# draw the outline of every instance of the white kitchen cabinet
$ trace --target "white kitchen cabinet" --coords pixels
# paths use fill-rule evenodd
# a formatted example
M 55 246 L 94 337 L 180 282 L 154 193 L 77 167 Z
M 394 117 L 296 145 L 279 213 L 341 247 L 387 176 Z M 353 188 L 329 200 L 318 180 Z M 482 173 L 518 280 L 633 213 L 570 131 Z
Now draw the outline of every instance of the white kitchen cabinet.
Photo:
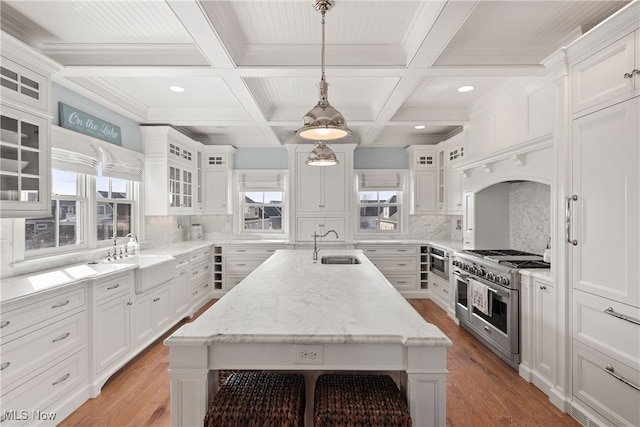
M 346 157 L 344 152 L 336 151 L 339 164 L 331 167 L 320 167 L 307 165 L 308 152 L 296 152 L 297 157 L 296 206 L 297 214 L 344 214 L 346 210 Z
M 296 222 L 297 226 L 297 242 L 313 242 L 313 236 L 314 232 L 320 236 L 325 234 L 330 230 L 334 230 L 338 234 L 338 238 L 332 233 L 324 238 L 318 238 L 317 241 L 326 243 L 341 242 L 345 242 L 346 226 L 344 217 L 299 217 Z
M 2 218 L 25 217 L 36 217 L 51 215 L 50 164 L 51 151 L 50 144 L 50 122 L 45 118 L 2 104 L 0 120 L 0 212 Z
M 190 288 L 189 281 L 190 266 L 189 261 L 189 255 L 185 255 L 177 258 L 176 257 L 174 281 L 174 308 L 175 316 L 178 320 L 191 314 Z
M 268 244 L 233 244 L 224 247 L 224 291 L 230 290 L 238 284 L 254 270 L 278 250 L 287 248 L 285 244 L 276 244 L 270 243 Z
M 462 181 L 463 177 L 462 172 L 454 168 L 465 159 L 466 145 L 466 139 L 467 135 L 464 131 L 444 142 L 445 150 L 445 157 L 444 161 L 446 165 L 445 172 L 445 212 L 450 215 L 463 215 Z
M 430 275 L 429 288 L 429 295 L 431 300 L 432 300 L 446 312 L 448 313 L 451 311 L 452 299 L 452 289 L 448 281 L 434 274 Z
M 423 146 L 411 146 L 406 149 L 410 155 L 410 166 L 411 178 L 410 185 L 411 205 L 410 212 L 414 214 L 431 214 L 439 212 L 439 194 L 442 193 L 442 198 L 444 198 L 444 186 L 439 189 L 439 183 L 438 174 L 441 173 L 444 180 L 444 169 L 440 172 L 438 160 L 439 152 L 436 147 L 426 148 Z M 444 201 L 443 199 L 441 209 L 444 210 Z
M 145 215 L 193 215 L 195 211 L 197 185 L 196 178 L 197 164 L 197 150 L 202 145 L 198 142 L 194 141 L 170 127 L 164 126 L 141 126 L 140 130 L 142 135 L 142 144 L 145 157 Z
M 415 245 L 371 244 L 358 244 L 355 248 L 361 250 L 396 289 L 405 295 L 412 297 L 418 296 L 417 292 L 420 291 L 418 271 L 420 267 L 419 247 Z
M 556 379 L 556 362 L 557 354 L 556 347 L 557 325 L 557 315 L 555 291 L 552 281 L 544 280 L 536 277 L 533 281 L 533 352 L 534 384 L 544 391 L 548 393 L 548 388 L 552 387 Z M 541 375 L 547 384 L 541 384 L 536 379 L 536 375 Z
M 572 66 L 572 112 L 576 115 L 592 107 L 603 107 L 615 103 L 633 96 L 634 90 L 640 89 L 640 51 L 638 44 L 638 30 L 627 35 Z
M 86 298 L 86 283 L 80 283 L 69 287 L 13 302 L 3 303 L 0 309 L 2 316 L 0 324 L 1 337 L 0 344 L 0 394 L 2 398 L 2 413 L 0 419 L 1 425 L 34 425 L 37 421 L 31 417 L 33 410 L 45 410 L 50 407 L 62 419 L 68 415 L 89 397 L 89 389 L 87 364 L 89 359 L 87 349 L 89 314 Z M 29 411 L 28 419 L 17 419 L 11 415 L 22 410 Z M 54 424 L 50 421 L 38 424 Z
M 108 378 L 128 360 L 132 353 L 131 332 L 132 310 L 132 295 L 134 284 L 134 273 L 131 272 L 96 281 L 92 284 L 93 294 L 93 317 L 92 344 L 93 348 L 92 357 L 93 363 L 92 367 L 93 395 L 97 395 Z
M 573 288 L 581 290 L 636 307 L 640 306 L 640 287 L 637 279 L 640 275 L 640 199 L 640 124 L 640 97 L 627 101 L 579 118 L 573 121 L 572 169 L 573 173 L 573 192 L 578 198 L 569 202 L 572 214 L 571 234 L 570 239 L 577 241 L 572 245 L 573 267 Z
M 231 199 L 231 175 L 233 164 L 233 155 L 235 148 L 228 146 L 221 146 L 219 147 L 205 147 L 203 154 L 203 159 L 202 172 L 204 181 L 202 191 L 204 192 L 203 201 L 203 210 L 205 214 L 233 214 Z
M 463 208 L 463 249 L 474 249 L 475 241 L 474 225 L 475 223 L 475 193 L 470 191 L 465 191 L 462 198 Z
M 136 349 L 141 349 L 145 347 L 162 334 L 172 325 L 174 318 L 172 307 L 172 289 L 173 277 L 169 281 L 140 295 L 136 295 L 134 302 L 134 312 L 133 347 Z

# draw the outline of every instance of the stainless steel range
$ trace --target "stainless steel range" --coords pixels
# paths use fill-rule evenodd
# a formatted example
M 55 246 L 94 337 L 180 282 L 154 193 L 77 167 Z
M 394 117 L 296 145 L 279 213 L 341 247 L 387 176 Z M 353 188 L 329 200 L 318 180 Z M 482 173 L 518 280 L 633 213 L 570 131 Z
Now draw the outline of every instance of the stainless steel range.
M 520 284 L 518 270 L 527 268 L 550 268 L 550 264 L 544 262 L 542 256 L 525 252 L 512 250 L 466 250 L 454 253 L 453 272 L 456 278 L 456 316 L 462 326 L 486 345 L 512 367 L 517 370 L 520 359 L 519 331 L 520 327 Z

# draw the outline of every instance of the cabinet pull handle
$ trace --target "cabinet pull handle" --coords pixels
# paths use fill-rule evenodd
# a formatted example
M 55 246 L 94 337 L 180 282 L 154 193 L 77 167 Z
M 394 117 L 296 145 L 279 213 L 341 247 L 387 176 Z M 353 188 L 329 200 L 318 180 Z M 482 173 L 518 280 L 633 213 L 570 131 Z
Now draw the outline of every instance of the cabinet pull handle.
M 108 287 L 107 290 L 110 290 L 119 288 L 120 284 L 118 282 L 116 285 Z
M 246 252 L 246 249 L 237 249 L 236 252 Z
M 566 224 L 567 242 L 575 246 L 578 244 L 577 240 L 571 238 L 571 230 L 572 226 L 571 221 L 572 221 L 571 214 L 571 201 L 578 201 L 578 196 L 575 194 L 567 199 L 566 212 Z
M 194 275 L 198 274 L 198 270 L 196 270 L 192 272 L 192 275 Z
M 640 387 L 623 377 L 615 373 L 614 367 L 609 364 L 608 363 L 604 369 L 604 371 L 618 380 L 624 383 L 638 391 L 640 391 Z
M 397 263 L 397 266 L 402 267 L 402 266 L 406 266 L 408 264 L 404 263 Z
M 236 266 L 243 267 L 241 266 L 246 266 L 246 263 L 237 263 Z
M 630 79 L 634 77 L 636 75 L 640 75 L 640 70 L 638 69 L 634 69 L 629 73 L 625 73 L 624 76 L 625 79 Z
M 397 252 L 407 252 L 407 249 L 397 249 Z
M 367 252 L 377 252 L 377 250 L 375 249 L 367 249 Z
M 207 266 L 204 266 L 204 270 L 208 270 L 209 268 L 208 264 Z
M 54 382 L 53 381 L 52 385 L 55 386 L 65 381 L 70 377 L 70 373 L 65 374 L 65 375 Z
M 57 308 L 62 307 L 68 304 L 69 304 L 70 300 L 67 300 L 61 303 L 58 303 L 53 305 L 52 308 Z
M 161 299 L 158 297 L 156 298 L 155 299 L 154 297 L 153 302 L 157 302 Z
M 5 327 L 7 326 L 12 322 L 8 321 L 3 321 L 0 325 L 0 329 Z
M 192 295 L 193 296 L 197 295 L 198 293 L 197 289 L 196 291 L 193 292 Z
M 640 325 L 640 320 L 620 314 L 616 312 L 615 312 L 613 308 L 609 306 L 603 311 L 607 314 L 612 316 L 623 320 L 637 325 Z
M 540 288 L 540 290 L 545 290 L 548 288 L 546 286 L 542 285 L 538 288 Z
M 0 365 L 0 371 L 1 371 L 7 368 L 11 365 L 11 362 L 5 362 Z
M 133 304 L 132 301 L 128 301 L 127 304 L 129 306 L 131 306 Z
M 205 284 L 207 285 L 204 285 L 205 288 L 209 287 L 209 283 Z
M 400 280 L 396 282 L 399 284 L 405 284 L 408 282 L 404 280 Z
M 265 251 L 268 253 L 274 253 L 275 251 L 275 249 L 269 249 Z
M 71 333 L 67 332 L 63 334 L 52 340 L 53 343 L 63 340 L 69 337 Z
M 448 294 L 450 292 L 446 289 L 443 289 L 443 292 Z
M 186 274 L 186 271 L 182 271 L 178 276 L 182 276 Z

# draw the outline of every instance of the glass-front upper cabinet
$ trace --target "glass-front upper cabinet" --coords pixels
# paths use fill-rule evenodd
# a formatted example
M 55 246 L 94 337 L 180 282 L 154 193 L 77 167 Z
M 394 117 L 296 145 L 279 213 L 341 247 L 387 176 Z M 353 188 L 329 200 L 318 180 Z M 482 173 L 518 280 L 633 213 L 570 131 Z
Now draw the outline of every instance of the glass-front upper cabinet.
M 49 185 L 50 177 L 49 161 L 50 157 L 49 127 L 46 119 L 2 104 L 0 123 L 0 213 L 2 218 L 21 217 L 33 217 L 49 215 L 50 193 Z

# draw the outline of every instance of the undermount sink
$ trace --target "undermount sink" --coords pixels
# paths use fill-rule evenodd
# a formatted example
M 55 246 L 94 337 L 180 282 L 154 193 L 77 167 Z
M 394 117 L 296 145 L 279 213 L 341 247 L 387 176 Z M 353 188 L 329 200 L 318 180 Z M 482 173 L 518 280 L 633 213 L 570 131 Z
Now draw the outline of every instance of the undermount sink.
M 324 256 L 320 259 L 322 264 L 361 264 L 360 260 L 356 256 L 340 255 L 333 255 L 329 256 Z

